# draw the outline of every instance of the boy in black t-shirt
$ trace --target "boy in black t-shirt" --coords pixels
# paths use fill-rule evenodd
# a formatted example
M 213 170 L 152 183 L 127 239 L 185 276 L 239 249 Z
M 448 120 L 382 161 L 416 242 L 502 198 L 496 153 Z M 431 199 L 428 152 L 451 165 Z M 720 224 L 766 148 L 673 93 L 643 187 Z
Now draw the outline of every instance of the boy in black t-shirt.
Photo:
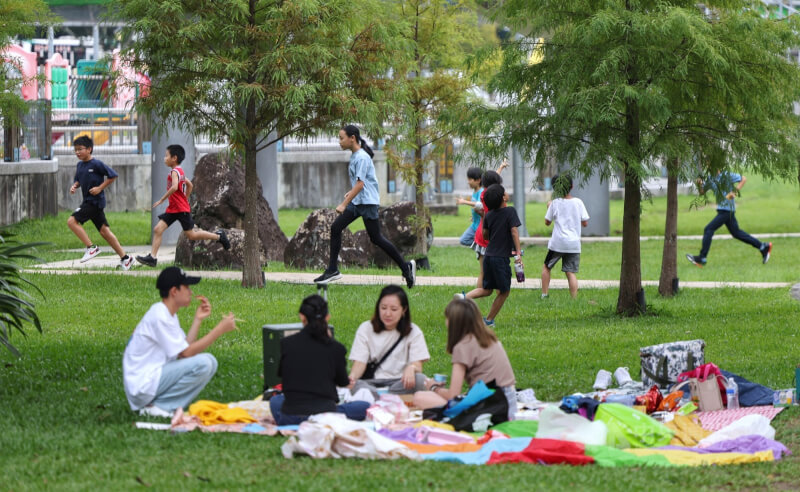
M 104 213 L 106 202 L 104 191 L 118 176 L 116 172 L 101 161 L 93 158 L 93 140 L 86 136 L 80 136 L 74 140 L 73 144 L 75 153 L 79 160 L 70 193 L 74 194 L 80 188 L 83 198 L 82 203 L 68 219 L 68 226 L 87 248 L 80 262 L 86 262 L 99 254 L 100 250 L 98 246 L 93 244 L 83 226 L 85 222 L 91 220 L 101 235 L 112 248 L 120 257 L 118 268 L 129 270 L 134 259 L 127 255 L 109 226 Z
M 484 195 L 484 201 L 488 210 L 483 222 L 483 236 L 488 239 L 488 245 L 485 253 L 483 267 L 484 274 L 482 291 L 472 297 L 477 298 L 491 295 L 493 289 L 498 292 L 487 316 L 484 320 L 487 326 L 492 327 L 496 326 L 494 320 L 510 293 L 511 277 L 511 271 L 508 258 L 514 255 L 515 262 L 521 264 L 521 252 L 518 229 L 521 223 L 515 209 L 507 206 L 508 195 L 502 185 L 494 184 L 485 189 Z

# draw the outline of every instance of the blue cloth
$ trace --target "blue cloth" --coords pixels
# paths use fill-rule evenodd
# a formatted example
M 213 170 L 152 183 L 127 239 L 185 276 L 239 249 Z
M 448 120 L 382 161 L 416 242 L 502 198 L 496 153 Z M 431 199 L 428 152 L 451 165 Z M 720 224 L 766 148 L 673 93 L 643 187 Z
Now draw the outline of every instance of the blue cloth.
M 720 370 L 721 374 L 726 378 L 733 377 L 737 385 L 739 392 L 739 403 L 741 407 L 746 407 L 768 405 L 773 405 L 773 396 L 774 390 L 765 386 L 752 382 L 742 377 L 724 370 Z
M 481 220 L 481 216 L 477 213 L 473 206 L 471 213 L 472 217 L 471 228 L 475 232 L 479 226 Z M 483 186 L 477 190 L 473 192 L 471 198 L 473 203 L 480 203 L 480 196 L 484 189 Z
M 461 236 L 459 240 L 459 245 L 470 247 L 474 241 L 476 230 L 471 224 L 464 232 Z
M 351 203 L 354 205 L 380 205 L 379 187 L 373 162 L 369 155 L 362 148 L 351 154 L 348 170 L 351 186 L 354 187 L 359 180 L 364 183 L 364 187 L 360 193 L 354 197 Z
M 243 427 L 243 431 L 251 433 L 258 433 L 262 432 L 266 430 L 266 428 L 258 424 L 252 423 Z
M 310 415 L 295 415 L 285 414 L 281 412 L 285 398 L 284 394 L 275 394 L 269 401 L 273 418 L 278 426 L 297 425 L 308 419 Z M 336 412 L 345 414 L 348 419 L 359 421 L 365 420 L 366 416 L 366 411 L 369 407 L 371 403 L 364 401 L 353 401 L 336 406 Z
M 421 454 L 423 460 L 442 461 L 464 464 L 477 465 L 485 464 L 490 458 L 493 452 L 503 453 L 504 452 L 520 452 L 529 446 L 532 438 L 526 437 L 521 438 L 501 439 L 495 439 L 488 442 L 479 450 L 474 452 L 459 453 L 449 452 L 439 452 L 428 454 Z
M 100 208 L 106 207 L 106 201 L 104 191 L 96 195 L 92 195 L 89 190 L 94 187 L 99 186 L 105 181 L 106 177 L 110 179 L 119 176 L 116 172 L 101 161 L 93 158 L 88 161 L 80 161 L 77 163 L 74 181 L 80 183 L 81 190 L 84 203 L 90 203 Z
M 452 419 L 493 394 L 495 390 L 489 389 L 483 381 L 480 380 L 471 387 L 466 395 L 456 404 L 444 410 L 443 414 L 444 416 Z
M 709 178 L 704 185 L 706 189 L 710 189 L 715 193 L 717 204 L 717 210 L 735 211 L 735 203 L 734 199 L 727 199 L 726 195 L 735 189 L 735 184 L 741 181 L 743 177 L 739 174 L 728 171 L 723 171 L 715 176 Z
M 217 370 L 218 364 L 214 356 L 208 353 L 201 353 L 191 357 L 176 359 L 165 364 L 162 368 L 155 399 L 149 403 L 170 412 L 178 408 L 184 408 L 189 405 L 209 382 Z

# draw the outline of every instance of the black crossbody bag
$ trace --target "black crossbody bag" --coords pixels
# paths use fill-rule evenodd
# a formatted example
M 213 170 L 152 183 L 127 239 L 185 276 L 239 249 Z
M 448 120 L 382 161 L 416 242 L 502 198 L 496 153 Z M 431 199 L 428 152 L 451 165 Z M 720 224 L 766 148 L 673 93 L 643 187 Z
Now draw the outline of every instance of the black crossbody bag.
M 388 357 L 400 343 L 405 336 L 400 336 L 398 339 L 391 347 L 383 356 L 378 362 L 371 361 L 366 364 L 365 370 L 360 379 L 374 379 L 376 371 L 380 366 Z

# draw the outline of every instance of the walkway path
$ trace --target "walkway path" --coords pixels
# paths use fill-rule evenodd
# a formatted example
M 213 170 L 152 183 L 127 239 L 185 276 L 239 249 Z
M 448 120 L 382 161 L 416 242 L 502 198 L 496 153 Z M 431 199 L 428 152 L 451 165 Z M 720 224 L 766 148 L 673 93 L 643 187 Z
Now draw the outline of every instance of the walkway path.
M 25 270 L 29 272 L 34 272 L 65 275 L 84 274 L 115 274 L 133 276 L 156 277 L 161 268 L 150 268 L 137 264 L 131 271 L 109 270 L 117 266 L 119 259 L 116 255 L 108 254 L 109 248 L 104 248 L 104 253 L 85 263 L 78 262 L 84 250 L 69 250 L 75 253 L 75 259 L 41 264 Z M 698 282 L 680 282 L 680 288 L 721 288 L 725 287 L 746 288 L 786 288 L 793 284 L 786 282 L 722 282 L 698 281 Z M 386 285 L 392 283 L 404 285 L 404 281 L 400 275 L 356 274 L 346 274 L 335 283 L 346 285 Z M 456 277 L 434 276 L 417 276 L 417 286 L 437 285 L 454 287 L 454 291 L 472 289 L 477 279 L 473 276 Z M 272 282 L 281 282 L 310 285 L 319 273 L 279 272 L 264 272 L 265 280 Z M 212 271 L 204 270 L 192 272 L 205 278 L 214 278 L 240 281 L 242 275 L 240 271 Z M 619 280 L 602 280 L 580 279 L 580 288 L 618 288 Z M 540 278 L 527 278 L 523 284 L 512 281 L 512 289 L 541 289 Z M 159 261 L 164 264 L 170 264 L 174 261 L 175 247 L 162 247 L 159 252 Z M 145 254 L 151 250 L 149 246 L 130 246 L 125 248 L 130 255 Z M 550 285 L 554 289 L 568 289 L 567 280 L 553 278 Z M 642 281 L 643 286 L 658 286 L 658 281 Z M 453 239 L 457 245 L 458 238 L 442 238 L 448 240 Z M 609 238 L 596 238 L 605 240 Z

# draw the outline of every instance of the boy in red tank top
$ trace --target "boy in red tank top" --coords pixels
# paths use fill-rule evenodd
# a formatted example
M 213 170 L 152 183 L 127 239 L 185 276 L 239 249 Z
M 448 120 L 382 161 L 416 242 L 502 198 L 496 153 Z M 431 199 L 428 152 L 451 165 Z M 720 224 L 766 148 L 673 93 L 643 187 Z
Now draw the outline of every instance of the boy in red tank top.
M 146 256 L 136 256 L 137 262 L 153 267 L 157 266 L 157 255 L 162 239 L 163 232 L 175 221 L 179 221 L 187 238 L 191 240 L 218 240 L 227 251 L 231 246 L 225 231 L 220 229 L 214 233 L 194 229 L 194 224 L 190 211 L 188 197 L 192 190 L 193 186 L 190 180 L 186 177 L 180 164 L 185 157 L 185 151 L 182 146 L 173 144 L 167 147 L 164 159 L 165 165 L 171 169 L 170 173 L 167 179 L 167 190 L 163 197 L 152 205 L 153 210 L 168 199 L 168 206 L 165 213 L 158 216 L 160 220 L 153 229 L 153 236 L 151 253 Z

